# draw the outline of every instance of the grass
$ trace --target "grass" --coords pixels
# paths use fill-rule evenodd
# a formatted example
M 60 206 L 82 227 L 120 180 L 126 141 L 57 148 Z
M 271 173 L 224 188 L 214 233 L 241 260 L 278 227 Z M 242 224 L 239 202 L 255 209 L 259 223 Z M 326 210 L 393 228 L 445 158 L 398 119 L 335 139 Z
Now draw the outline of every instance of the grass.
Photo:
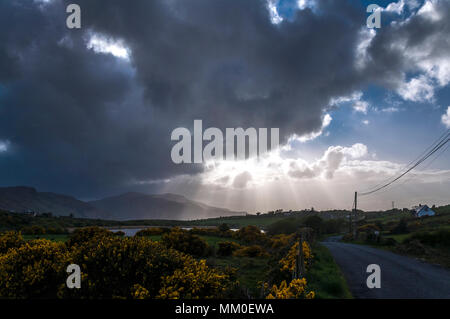
M 208 264 L 224 269 L 227 267 L 232 267 L 236 269 L 237 278 L 241 285 L 247 289 L 247 295 L 253 298 L 261 298 L 261 289 L 259 284 L 267 280 L 267 274 L 269 270 L 268 259 L 264 257 L 257 257 L 253 258 L 249 257 L 241 257 L 231 256 L 229 257 L 213 257 L 208 259 Z
M 214 246 L 212 247 L 218 248 L 218 243 L 221 242 L 230 241 L 238 243 L 240 243 L 238 240 L 230 238 L 219 237 L 217 236 L 213 236 L 199 235 L 199 237 L 206 241 L 206 243 L 210 246 Z M 154 235 L 150 236 L 148 236 L 146 237 L 154 241 L 160 241 L 162 237 L 162 235 Z
M 316 294 L 316 298 L 321 299 L 350 299 L 352 296 L 348 288 L 346 281 L 341 272 L 339 266 L 335 263 L 334 259 L 328 249 L 324 246 L 320 244 L 315 244 L 312 248 L 314 258 L 312 266 L 307 273 L 306 277 L 309 289 L 313 290 Z
M 43 235 L 23 235 L 23 237 L 25 240 L 44 239 L 45 239 L 57 242 L 65 242 L 69 239 L 69 235 L 65 234 L 45 234 Z

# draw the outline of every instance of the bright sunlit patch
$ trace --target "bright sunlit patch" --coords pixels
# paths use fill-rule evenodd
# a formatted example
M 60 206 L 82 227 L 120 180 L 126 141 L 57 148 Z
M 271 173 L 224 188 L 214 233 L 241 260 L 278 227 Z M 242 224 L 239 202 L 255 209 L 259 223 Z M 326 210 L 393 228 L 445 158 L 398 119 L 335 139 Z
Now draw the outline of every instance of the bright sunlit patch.
M 355 159 L 359 159 L 365 157 L 368 153 L 367 147 L 363 144 L 357 143 L 350 147 L 334 146 L 330 146 L 325 152 L 322 157 L 316 160 L 309 162 L 301 158 L 286 158 L 282 153 L 281 149 L 269 152 L 262 156 L 240 161 L 212 161 L 205 164 L 205 173 L 202 174 L 202 183 L 230 189 L 257 188 L 274 182 L 292 179 L 296 180 L 303 179 L 331 179 L 337 171 L 349 161 Z
M 7 152 L 9 147 L 9 142 L 7 141 L 1 141 L 0 139 L 0 153 Z
M 130 50 L 124 45 L 122 41 L 118 41 L 98 34 L 92 34 L 87 44 L 87 48 L 92 50 L 98 53 L 111 54 L 116 57 L 121 59 L 130 60 Z
M 271 21 L 274 24 L 278 24 L 282 22 L 283 20 L 283 18 L 279 15 L 277 7 L 277 1 L 271 0 L 269 0 L 267 3 Z

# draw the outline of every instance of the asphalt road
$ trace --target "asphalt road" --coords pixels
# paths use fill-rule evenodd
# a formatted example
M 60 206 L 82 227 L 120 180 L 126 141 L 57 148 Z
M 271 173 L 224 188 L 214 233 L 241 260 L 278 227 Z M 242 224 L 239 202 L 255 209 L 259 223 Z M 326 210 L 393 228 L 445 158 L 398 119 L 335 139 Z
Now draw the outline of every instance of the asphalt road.
M 440 267 L 422 262 L 408 257 L 402 256 L 386 251 L 361 245 L 351 244 L 339 242 L 337 238 L 331 238 L 322 243 L 329 249 L 335 260 L 340 267 L 352 293 L 355 298 L 383 298 L 387 299 L 410 298 L 450 298 L 450 271 Z M 366 283 L 367 277 L 371 274 L 366 272 L 367 266 L 371 264 L 378 264 L 381 269 L 381 288 L 375 288 L 369 289 Z

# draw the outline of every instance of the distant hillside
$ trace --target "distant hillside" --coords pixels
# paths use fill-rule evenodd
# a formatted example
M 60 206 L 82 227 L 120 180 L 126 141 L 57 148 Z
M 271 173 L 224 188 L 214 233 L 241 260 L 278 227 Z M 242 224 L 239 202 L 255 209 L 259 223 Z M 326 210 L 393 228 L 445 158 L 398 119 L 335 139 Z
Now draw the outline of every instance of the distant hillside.
M 71 214 L 75 217 L 84 218 L 94 218 L 122 220 L 141 219 L 162 219 L 183 220 L 209 218 L 225 216 L 241 215 L 243 214 L 226 209 L 209 206 L 202 203 L 190 200 L 180 195 L 170 194 L 151 195 L 139 193 L 128 193 L 121 195 L 90 202 L 84 202 L 70 196 L 53 193 L 39 192 L 35 188 L 19 186 L 20 187 L 10 187 L 0 188 L 0 210 L 10 211 L 19 213 L 30 212 L 45 213 L 50 212 L 56 216 L 67 216 Z
M 41 213 L 50 212 L 57 216 L 67 216 L 71 214 L 77 217 L 92 218 L 103 218 L 105 214 L 89 204 L 70 196 L 53 193 L 39 192 L 35 189 L 30 187 L 22 187 L 12 187 L 0 188 L 0 209 L 22 213 L 25 212 L 37 212 Z
M 242 212 L 235 212 L 227 209 L 214 207 L 190 200 L 180 195 L 172 194 L 150 195 L 139 193 L 128 193 L 121 195 L 107 198 L 100 200 L 89 202 L 89 204 L 102 211 L 108 212 L 106 218 L 119 220 L 130 219 L 162 219 L 181 220 L 210 218 L 223 216 L 242 215 Z

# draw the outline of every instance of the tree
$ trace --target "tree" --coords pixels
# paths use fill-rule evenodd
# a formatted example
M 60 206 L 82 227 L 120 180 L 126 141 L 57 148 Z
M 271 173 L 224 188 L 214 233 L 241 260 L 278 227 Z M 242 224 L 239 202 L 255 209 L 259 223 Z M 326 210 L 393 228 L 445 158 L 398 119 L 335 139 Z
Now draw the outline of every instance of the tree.
M 318 234 L 320 234 L 322 231 L 324 222 L 322 218 L 318 216 L 308 216 L 303 222 L 304 225 L 313 229 Z
M 228 225 L 229 224 L 223 223 L 218 227 L 219 231 L 224 232 L 226 232 L 231 229 L 230 228 Z

